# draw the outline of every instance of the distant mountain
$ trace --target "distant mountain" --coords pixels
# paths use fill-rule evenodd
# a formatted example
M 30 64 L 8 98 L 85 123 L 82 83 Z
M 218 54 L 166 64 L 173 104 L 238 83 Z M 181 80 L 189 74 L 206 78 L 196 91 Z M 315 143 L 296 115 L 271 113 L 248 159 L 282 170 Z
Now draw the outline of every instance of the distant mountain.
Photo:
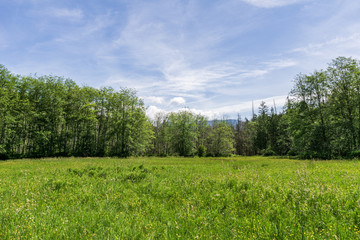
M 215 121 L 224 121 L 231 124 L 231 125 L 236 126 L 236 125 L 238 121 L 237 119 L 227 119 L 225 120 L 212 120 L 208 121 L 209 125 L 212 126 Z

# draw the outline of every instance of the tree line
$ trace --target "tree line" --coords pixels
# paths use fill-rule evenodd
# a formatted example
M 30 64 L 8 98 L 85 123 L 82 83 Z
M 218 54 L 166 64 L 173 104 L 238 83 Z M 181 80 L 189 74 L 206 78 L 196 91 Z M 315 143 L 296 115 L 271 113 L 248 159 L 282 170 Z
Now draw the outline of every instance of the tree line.
M 340 157 L 354 158 L 360 157 L 360 63 L 358 59 L 339 57 L 331 61 L 326 70 L 315 71 L 310 74 L 298 74 L 294 79 L 294 85 L 288 96 L 284 109 L 279 114 L 272 108 L 268 108 L 264 102 L 260 105 L 258 114 L 253 116 L 251 121 L 240 122 L 236 128 L 236 154 L 292 155 L 307 158 L 329 159 Z
M 85 86 L 81 87 L 71 80 L 56 76 L 21 76 L 10 73 L 4 66 L 0 65 L 0 158 L 42 157 L 63 156 L 117 156 L 121 157 L 147 155 L 162 156 L 228 156 L 232 154 L 243 155 L 291 155 L 309 158 L 360 157 L 360 62 L 352 58 L 339 57 L 331 62 L 326 70 L 316 71 L 310 74 L 298 74 L 294 80 L 294 85 L 287 99 L 287 103 L 281 111 L 277 112 L 275 106 L 269 107 L 262 101 L 257 112 L 250 119 L 238 117 L 235 125 L 223 119 L 210 122 L 205 116 L 186 110 L 166 114 L 160 112 L 151 121 L 146 115 L 146 109 L 143 102 L 132 89 L 123 88 L 117 91 L 111 88 L 97 89 Z
M 96 89 L 89 87 L 80 87 L 72 80 L 54 76 L 28 76 L 24 77 L 10 73 L 5 67 L 1 65 L 0 70 L 0 157 L 4 158 L 66 156 L 117 156 L 124 157 L 132 155 L 140 155 L 145 153 L 152 138 L 151 125 L 145 114 L 146 109 L 142 100 L 138 98 L 132 89 L 123 89 L 116 91 L 111 88 Z
M 316 71 L 311 74 L 299 74 L 295 79 L 294 87 L 290 93 L 285 115 L 288 127 L 288 134 L 291 139 L 291 150 L 295 153 L 301 154 L 305 157 L 330 158 L 338 156 L 360 157 L 360 61 L 352 58 L 339 57 L 330 63 L 326 70 Z

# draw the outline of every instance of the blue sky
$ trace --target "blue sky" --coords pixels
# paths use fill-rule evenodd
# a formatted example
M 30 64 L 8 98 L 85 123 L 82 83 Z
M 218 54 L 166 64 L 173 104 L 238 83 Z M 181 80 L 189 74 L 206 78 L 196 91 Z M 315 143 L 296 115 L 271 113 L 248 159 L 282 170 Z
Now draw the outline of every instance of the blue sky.
M 136 89 L 138 96 L 144 99 L 149 116 L 153 116 L 157 111 L 175 111 L 185 107 L 210 117 L 224 117 L 235 118 L 239 112 L 242 116 L 250 116 L 252 100 L 256 106 L 264 99 L 270 107 L 275 100 L 278 108 L 283 104 L 292 86 L 294 77 L 299 73 L 307 73 L 326 68 L 333 58 L 340 56 L 360 58 L 360 1 L 350 0 L 208 0 L 185 0 L 181 1 L 147 0 L 64 0 L 60 1 L 46 0 L 0 0 L 0 63 L 15 73 L 25 75 L 36 73 L 40 75 L 52 74 L 71 78 L 79 84 L 95 87 L 111 86 L 115 89 L 127 87 Z

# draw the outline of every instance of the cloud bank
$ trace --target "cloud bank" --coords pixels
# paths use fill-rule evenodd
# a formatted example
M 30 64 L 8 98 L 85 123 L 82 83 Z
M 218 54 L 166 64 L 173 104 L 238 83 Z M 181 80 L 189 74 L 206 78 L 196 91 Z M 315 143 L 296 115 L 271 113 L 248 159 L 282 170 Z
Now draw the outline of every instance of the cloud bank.
M 27 75 L 31 73 L 52 74 L 71 78 L 79 84 L 95 87 L 134 88 L 144 101 L 149 113 L 159 111 L 177 111 L 185 107 L 209 116 L 227 115 L 232 118 L 236 118 L 238 113 L 244 116 L 251 116 L 251 107 L 253 99 L 256 110 L 259 99 L 267 99 L 270 106 L 274 100 L 281 110 L 281 97 L 286 96 L 292 87 L 292 79 L 300 72 L 305 73 L 324 68 L 334 58 L 341 56 L 360 58 L 360 2 L 349 0 L 286 0 L 181 1 L 177 0 L 163 1 L 99 1 L 47 1 L 39 0 L 25 1 L 0 1 L 0 21 L 8 23 L 0 26 L 0 63 L 5 65 L 12 72 Z

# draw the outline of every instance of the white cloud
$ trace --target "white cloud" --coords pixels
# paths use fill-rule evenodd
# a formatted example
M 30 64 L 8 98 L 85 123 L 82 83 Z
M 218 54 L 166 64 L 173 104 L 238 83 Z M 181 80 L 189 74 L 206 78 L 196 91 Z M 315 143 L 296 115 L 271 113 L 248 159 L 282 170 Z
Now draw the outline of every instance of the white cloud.
M 268 73 L 268 70 L 247 70 L 240 74 L 240 76 L 246 78 L 259 77 L 264 75 Z
M 168 114 L 172 112 L 178 112 L 186 110 L 187 111 L 191 111 L 191 112 L 196 114 L 200 114 L 208 118 L 209 119 L 214 119 L 220 117 L 222 117 L 216 113 L 212 111 L 206 111 L 193 108 L 185 108 L 183 107 L 175 109 L 171 111 L 162 109 L 152 105 L 153 106 L 149 106 L 146 111 L 146 115 L 151 119 L 154 120 L 156 115 L 160 113 L 163 114 Z
M 247 101 L 242 103 L 226 106 L 213 109 L 213 111 L 221 113 L 229 114 L 232 113 L 239 113 L 252 111 L 252 104 L 254 104 L 254 112 L 257 113 L 258 108 L 261 102 L 264 101 L 267 105 L 269 107 L 273 107 L 274 105 L 274 100 L 278 111 L 279 110 L 284 106 L 287 97 L 288 96 L 284 95 L 282 96 L 276 96 L 268 98 L 263 99 L 259 99 L 252 101 Z
M 164 102 L 164 98 L 163 97 L 149 96 L 148 97 L 144 97 L 145 101 L 148 101 L 152 103 L 158 104 L 162 104 Z
M 28 32 L 30 37 L 22 51 L 28 53 L 13 59 L 13 63 L 7 63 L 7 58 L 14 56 L 19 44 L 15 40 L 20 37 L 8 31 L 0 35 L 0 49 L 6 42 L 10 47 L 8 53 L 4 52 L 4 65 L 17 66 L 31 72 L 50 73 L 72 77 L 77 83 L 95 86 L 112 86 L 116 91 L 120 87 L 133 87 L 144 100 L 150 111 L 164 110 L 172 112 L 185 105 L 210 117 L 223 114 L 233 114 L 251 111 L 251 99 L 286 94 L 290 88 L 292 78 L 300 71 L 311 71 L 327 63 L 339 55 L 356 57 L 360 56 L 360 40 L 358 14 L 359 4 L 352 0 L 319 1 L 301 0 L 242 0 L 219 1 L 215 4 L 202 5 L 202 1 L 122 1 L 125 9 L 108 8 L 104 3 L 96 2 L 105 8 L 89 9 L 86 3 L 81 9 L 61 3 L 55 4 L 43 4 L 41 12 L 33 9 L 36 28 L 39 32 Z M 260 8 L 280 7 L 301 2 L 307 3 L 290 8 L 269 10 Z M 46 37 L 36 39 L 32 37 L 42 33 L 47 33 Z
M 340 56 L 358 58 L 360 58 L 360 33 L 355 33 L 347 36 L 338 37 L 336 36 L 333 38 L 323 42 L 317 42 L 315 41 L 304 46 L 296 48 L 290 51 L 289 54 L 293 55 L 297 60 L 298 64 L 298 68 L 297 72 L 311 72 L 315 70 L 326 69 L 328 64 L 334 59 Z
M 181 97 L 175 97 L 170 100 L 170 104 L 175 105 L 182 105 L 186 103 L 185 99 Z
M 211 87 L 211 82 L 216 82 L 236 73 L 239 70 L 231 69 L 224 69 L 224 67 L 219 65 L 214 65 L 206 66 L 199 68 L 194 68 L 188 65 L 183 62 L 177 62 L 165 67 L 162 71 L 167 82 L 170 84 L 170 88 L 175 88 L 180 91 L 203 91 L 207 88 Z
M 263 100 L 270 109 L 271 107 L 276 108 L 276 112 L 281 112 L 284 105 L 285 105 L 287 97 L 286 94 L 282 96 L 276 96 L 268 98 L 263 99 L 259 99 L 252 101 L 247 101 L 237 104 L 231 104 L 226 106 L 210 108 L 205 110 L 196 108 L 186 108 L 182 107 L 175 109 L 171 110 L 165 110 L 152 105 L 148 107 L 146 112 L 147 116 L 154 120 L 155 114 L 161 112 L 166 114 L 172 112 L 177 112 L 185 110 L 188 110 L 196 114 L 200 114 L 206 117 L 210 120 L 223 118 L 224 116 L 232 119 L 236 118 L 239 113 L 242 117 L 246 117 L 251 118 L 252 110 L 252 106 L 254 106 L 254 113 L 258 115 L 258 107 Z
M 45 10 L 47 14 L 48 15 L 54 17 L 61 18 L 67 20 L 75 21 L 80 20 L 82 19 L 84 15 L 82 10 L 80 9 L 76 9 L 58 8 L 52 8 Z
M 196 15 L 200 13 L 185 4 L 180 7 L 164 2 L 154 5 L 149 3 L 144 6 L 133 5 L 134 9 L 130 13 L 127 24 L 122 30 L 120 35 L 113 45 L 115 49 L 125 49 L 133 59 L 130 59 L 136 67 L 156 72 L 161 74 L 161 79 L 162 85 L 175 95 L 193 92 L 203 92 L 217 86 L 219 81 L 229 81 L 231 79 L 238 81 L 242 79 L 261 76 L 267 73 L 267 70 L 257 69 L 248 69 L 240 64 L 228 64 L 229 60 L 209 61 L 208 59 L 217 54 L 224 47 L 219 48 L 218 44 L 222 42 L 227 35 L 238 34 L 241 30 L 236 23 L 236 29 L 229 31 L 225 31 L 222 25 L 208 24 L 208 15 L 206 23 L 198 26 L 199 21 L 195 21 Z M 160 16 L 156 15 L 160 8 L 165 13 Z M 186 27 L 192 31 L 182 31 Z
M 286 99 L 286 95 L 292 86 L 291 81 L 296 74 L 303 71 L 312 71 L 339 55 L 354 56 L 360 55 L 360 37 L 355 27 L 350 30 L 349 25 L 339 21 L 344 18 L 345 14 L 329 22 L 324 19 L 333 14 L 326 11 L 320 19 L 315 12 L 307 13 L 307 9 L 318 10 L 307 0 L 243 0 L 251 5 L 264 8 L 280 7 L 297 3 L 306 2 L 306 6 L 303 5 L 294 11 L 295 17 L 303 17 L 307 19 L 315 18 L 313 24 L 301 19 L 296 25 L 299 36 L 289 39 L 288 45 L 284 43 L 281 52 L 272 51 L 246 58 L 242 58 L 241 54 L 234 55 L 229 54 L 226 58 L 219 57 L 224 51 L 218 47 L 226 48 L 222 41 L 228 36 L 214 27 L 219 33 L 218 39 L 212 35 L 202 43 L 201 35 L 196 33 L 190 36 L 176 31 L 183 28 L 187 16 L 175 15 L 179 20 L 179 26 L 170 20 L 171 24 L 160 21 L 151 21 L 145 10 L 130 17 L 129 24 L 122 33 L 118 43 L 123 47 L 130 50 L 135 62 L 145 68 L 153 70 L 163 74 L 158 88 L 153 88 L 158 96 L 163 96 L 167 99 L 178 96 L 193 95 L 186 98 L 186 104 L 193 110 L 201 113 L 211 118 L 225 114 L 235 117 L 238 112 L 244 116 L 251 116 L 252 98 L 264 98 L 268 105 L 272 107 L 274 98 L 279 112 Z M 179 106 L 175 104 L 169 105 L 163 103 L 157 106 L 168 111 L 176 111 Z M 342 30 L 338 25 L 344 25 L 352 34 L 335 33 L 332 28 L 335 22 L 337 31 Z M 242 36 L 238 30 L 232 39 L 241 39 Z M 254 104 L 256 114 L 261 100 L 256 100 Z M 226 27 L 227 31 L 235 33 L 233 28 Z M 298 46 L 294 52 L 286 50 Z M 203 30 L 199 28 L 195 28 L 200 34 Z M 258 8 L 251 11 L 264 11 Z M 280 96 L 267 98 L 272 95 L 282 95 Z M 282 26 L 286 31 L 286 23 Z M 323 35 L 324 31 L 330 35 Z M 324 42 L 320 39 L 329 39 Z M 252 24 L 252 30 L 256 30 Z M 307 44 L 313 42 L 319 44 Z
M 257 99 L 253 101 L 247 101 L 240 103 L 236 104 L 232 104 L 225 106 L 213 108 L 206 111 L 199 111 L 206 116 L 210 119 L 216 118 L 220 118 L 223 116 L 227 116 L 230 118 L 236 118 L 237 114 L 241 114 L 243 117 L 247 117 L 250 118 L 251 116 L 252 110 L 252 106 L 254 106 L 254 113 L 257 114 L 258 112 L 258 108 L 261 102 L 264 101 L 269 108 L 269 109 L 272 107 L 276 107 L 277 112 L 281 112 L 284 105 L 285 105 L 287 97 L 288 96 L 285 95 L 281 96 L 276 96 L 263 99 Z
M 297 65 L 297 62 L 291 59 L 277 59 L 270 61 L 264 63 L 267 65 L 268 70 L 275 70 L 290 67 Z
M 280 7 L 297 3 L 306 1 L 308 0 L 242 0 L 247 3 L 248 3 L 257 7 L 267 8 Z
M 149 106 L 146 110 L 146 114 L 150 119 L 154 119 L 157 113 L 163 112 L 161 113 L 166 113 L 166 111 L 164 111 L 164 110 L 157 107 L 153 105 Z
M 344 37 L 345 36 L 338 37 L 338 36 L 330 40 L 324 42 L 308 44 L 307 46 L 298 48 L 292 50 L 292 52 L 300 52 L 312 55 L 318 55 L 325 51 L 331 50 L 332 51 L 337 51 L 340 49 L 348 48 L 352 49 L 357 46 L 357 51 L 360 47 L 360 33 L 355 33 L 351 35 Z

